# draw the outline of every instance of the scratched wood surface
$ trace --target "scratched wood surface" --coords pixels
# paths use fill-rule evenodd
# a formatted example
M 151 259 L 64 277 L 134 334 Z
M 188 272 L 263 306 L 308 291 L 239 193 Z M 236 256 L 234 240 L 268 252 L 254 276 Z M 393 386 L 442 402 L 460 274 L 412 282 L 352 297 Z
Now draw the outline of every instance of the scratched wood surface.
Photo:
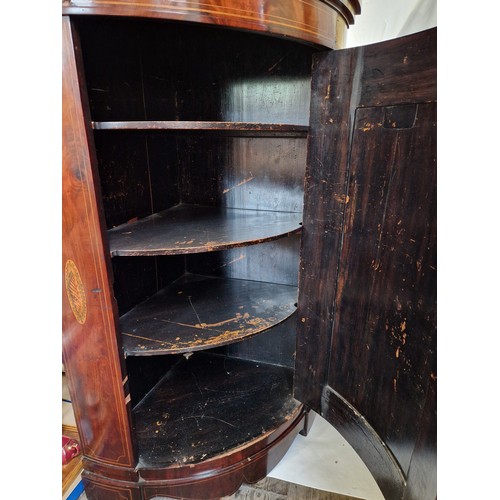
M 435 377 L 436 299 L 436 30 L 429 31 L 379 44 L 318 56 L 315 62 L 309 159 L 305 204 L 299 306 L 299 322 L 297 362 L 297 397 L 309 399 L 340 431 L 366 463 L 387 499 L 401 499 L 406 485 L 420 484 L 422 476 L 433 477 L 435 465 L 432 448 L 432 405 L 427 402 L 428 386 Z M 435 498 L 435 485 L 431 479 L 418 493 L 423 498 Z M 421 433 L 426 437 L 426 447 L 417 446 Z
M 370 415 L 370 422 L 392 450 L 406 475 L 418 430 L 418 420 L 422 412 L 431 372 L 430 358 L 435 349 L 436 198 L 435 139 L 436 103 L 388 107 L 360 108 L 356 114 L 352 151 L 349 199 L 345 223 L 349 230 L 344 238 L 336 301 L 337 319 L 334 325 L 332 348 L 336 361 L 329 374 L 329 385 L 345 397 L 365 416 Z M 349 362 L 355 355 L 358 362 L 355 367 Z M 366 165 L 377 166 L 367 170 Z
M 110 253 L 112 257 L 123 256 L 148 256 L 186 254 L 213 251 L 261 243 L 293 234 L 301 229 L 302 217 L 300 213 L 261 211 L 186 205 L 180 205 L 132 223 L 123 225 L 108 231 Z
M 293 374 L 291 370 L 281 367 L 194 352 L 188 360 L 183 357 L 133 410 L 133 420 L 141 467 L 158 467 L 176 464 L 181 465 L 199 462 L 236 447 L 279 426 L 299 407 L 299 403 L 291 397 Z
M 138 305 L 120 318 L 124 352 L 126 356 L 160 354 L 186 352 L 200 350 L 236 342 L 243 338 L 262 332 L 283 321 L 296 310 L 297 287 L 252 281 L 215 278 L 188 274 L 146 301 Z
M 219 133 L 227 135 L 243 136 L 266 137 L 272 136 L 279 137 L 307 137 L 308 126 L 302 125 L 271 123 L 233 122 L 213 121 L 214 122 L 188 121 L 151 121 L 119 121 L 93 122 L 93 129 L 98 130 L 148 130 L 169 131 L 177 133 L 183 132 L 191 134 L 196 133 Z

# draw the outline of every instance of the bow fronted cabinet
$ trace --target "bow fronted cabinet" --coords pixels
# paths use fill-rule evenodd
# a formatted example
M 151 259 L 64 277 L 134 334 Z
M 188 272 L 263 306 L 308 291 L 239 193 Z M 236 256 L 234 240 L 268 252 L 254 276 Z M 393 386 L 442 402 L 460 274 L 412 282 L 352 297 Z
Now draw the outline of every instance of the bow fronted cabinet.
M 91 500 L 146 500 L 165 497 L 214 499 L 235 492 L 243 482 L 259 481 L 279 462 L 299 432 L 307 433 L 314 409 L 339 430 L 367 465 L 387 499 L 423 500 L 436 498 L 436 29 L 356 49 L 342 49 L 346 31 L 361 9 L 357 0 L 132 1 L 78 0 L 63 3 L 63 355 L 82 447 L 86 495 Z

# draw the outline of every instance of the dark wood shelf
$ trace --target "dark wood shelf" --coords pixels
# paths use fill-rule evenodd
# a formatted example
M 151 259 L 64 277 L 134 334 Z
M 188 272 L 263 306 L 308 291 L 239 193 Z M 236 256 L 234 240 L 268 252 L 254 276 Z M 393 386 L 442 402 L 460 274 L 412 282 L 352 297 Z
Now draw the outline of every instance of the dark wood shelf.
M 196 353 L 188 359 L 182 358 L 133 409 L 132 416 L 139 457 L 139 468 L 176 466 L 199 463 L 249 442 L 272 431 L 291 418 L 301 406 L 292 396 L 293 374 L 291 369 L 278 366 L 203 353 Z
M 293 286 L 235 279 L 217 278 L 187 274 L 119 318 L 123 339 L 124 356 L 184 353 L 229 344 L 264 331 L 282 322 L 296 310 L 297 288 Z
M 302 213 L 262 211 L 187 205 L 178 205 L 172 208 L 129 224 L 121 225 L 108 231 L 110 251 L 112 257 L 123 256 L 149 256 L 187 254 L 221 250 L 242 246 L 247 246 L 270 241 L 296 233 L 301 229 Z
M 207 132 L 224 133 L 229 135 L 276 136 L 306 137 L 310 127 L 306 125 L 247 122 L 198 121 L 97 121 L 92 123 L 94 130 L 133 130 L 156 131 L 193 132 Z

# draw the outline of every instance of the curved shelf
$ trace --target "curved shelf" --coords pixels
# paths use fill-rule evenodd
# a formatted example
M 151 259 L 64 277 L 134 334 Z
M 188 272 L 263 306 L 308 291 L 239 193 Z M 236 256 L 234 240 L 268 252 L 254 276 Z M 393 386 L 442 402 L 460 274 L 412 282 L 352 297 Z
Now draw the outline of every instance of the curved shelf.
M 282 322 L 296 310 L 297 288 L 293 286 L 235 279 L 217 278 L 190 274 L 186 274 L 169 286 L 135 307 L 120 318 L 124 356 L 168 354 L 191 352 L 229 344 L 264 331 Z
M 123 256 L 150 256 L 188 254 L 222 250 L 242 246 L 247 246 L 270 241 L 296 233 L 301 229 L 302 213 L 262 211 L 187 205 L 178 205 L 172 208 L 132 223 L 119 226 L 108 231 L 110 253 L 112 257 Z
M 159 131 L 215 133 L 222 133 L 226 135 L 242 136 L 285 137 L 306 137 L 310 126 L 304 125 L 250 122 L 197 121 L 160 121 L 100 121 L 92 122 L 93 130 L 128 130 Z
M 293 418 L 302 405 L 293 398 L 293 370 L 279 366 L 198 352 L 188 359 L 181 358 L 131 411 L 139 456 L 138 469 L 187 466 L 202 463 L 223 454 L 227 455 L 237 447 L 247 446 L 257 439 L 265 437 Z

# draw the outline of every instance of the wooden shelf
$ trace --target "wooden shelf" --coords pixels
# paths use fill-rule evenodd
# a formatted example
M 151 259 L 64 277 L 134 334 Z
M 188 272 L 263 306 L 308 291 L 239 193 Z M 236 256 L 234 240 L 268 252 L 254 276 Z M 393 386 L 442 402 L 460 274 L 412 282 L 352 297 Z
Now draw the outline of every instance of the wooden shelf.
M 234 279 L 215 278 L 190 274 L 186 274 L 174 283 L 135 307 L 120 318 L 120 323 L 123 339 L 124 356 L 168 354 L 196 351 L 232 343 L 264 331 L 283 321 L 296 310 L 297 288 L 293 286 Z
M 297 232 L 301 229 L 302 213 L 261 211 L 186 205 L 178 205 L 172 208 L 129 224 L 121 225 L 108 231 L 110 251 L 112 257 L 123 256 L 149 256 L 187 254 L 221 250 L 271 241 Z
M 306 137 L 309 129 L 307 125 L 286 124 L 247 122 L 198 121 L 97 121 L 92 123 L 94 130 L 134 130 L 157 131 L 192 132 L 209 132 L 224 133 L 228 135 L 278 136 Z
M 292 397 L 293 373 L 291 369 L 278 366 L 197 352 L 187 360 L 182 358 L 133 409 L 132 416 L 139 457 L 139 468 L 175 466 L 199 463 L 249 442 L 275 429 L 289 419 L 301 405 Z

